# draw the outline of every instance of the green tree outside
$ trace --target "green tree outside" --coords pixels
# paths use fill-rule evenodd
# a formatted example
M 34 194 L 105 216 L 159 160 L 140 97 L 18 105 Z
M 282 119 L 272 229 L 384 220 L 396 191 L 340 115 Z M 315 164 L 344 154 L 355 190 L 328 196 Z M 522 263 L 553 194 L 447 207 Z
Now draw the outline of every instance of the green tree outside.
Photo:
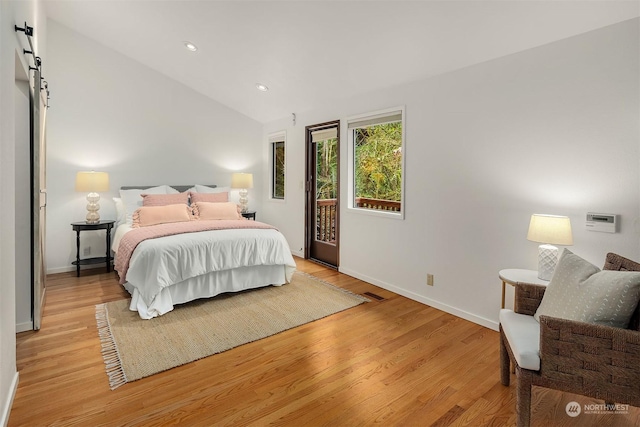
M 317 142 L 316 153 L 316 178 L 317 192 L 316 196 L 318 200 L 333 199 L 337 197 L 337 190 L 336 188 L 338 168 L 337 159 L 337 138 L 333 138 Z
M 401 201 L 402 170 L 402 122 L 397 122 L 354 129 L 355 179 L 355 197 L 395 201 Z
M 273 192 L 272 197 L 278 199 L 284 199 L 285 195 L 285 145 L 284 141 L 273 142 L 273 154 L 272 152 L 274 165 L 273 178 Z

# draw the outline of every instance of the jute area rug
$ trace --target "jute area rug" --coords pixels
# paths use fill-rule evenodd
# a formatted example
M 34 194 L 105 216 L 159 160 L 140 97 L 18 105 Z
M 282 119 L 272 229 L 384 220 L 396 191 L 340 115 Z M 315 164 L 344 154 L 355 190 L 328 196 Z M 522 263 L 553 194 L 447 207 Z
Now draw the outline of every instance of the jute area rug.
M 137 312 L 129 311 L 129 299 L 96 305 L 96 318 L 106 368 L 112 390 L 126 383 L 248 343 L 333 314 L 370 300 L 334 286 L 301 272 L 295 272 L 291 283 L 278 287 L 272 286 L 243 292 L 224 294 L 211 299 L 200 300 L 176 306 L 173 311 L 150 320 L 141 320 Z

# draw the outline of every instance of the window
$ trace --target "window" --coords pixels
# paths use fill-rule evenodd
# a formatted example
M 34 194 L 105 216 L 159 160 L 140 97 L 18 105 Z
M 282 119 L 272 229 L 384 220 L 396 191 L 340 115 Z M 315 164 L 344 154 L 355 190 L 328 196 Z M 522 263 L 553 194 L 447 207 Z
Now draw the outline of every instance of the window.
M 285 196 L 285 132 L 269 135 L 271 167 L 271 199 L 284 200 Z
M 338 170 L 338 129 L 337 124 L 329 128 L 312 132 L 312 139 L 316 146 L 316 196 L 317 200 L 337 199 L 337 188 L 338 180 L 337 176 Z
M 398 108 L 348 119 L 349 160 L 350 197 L 349 208 L 371 213 L 399 218 L 403 218 L 403 196 L 404 142 L 404 108 Z

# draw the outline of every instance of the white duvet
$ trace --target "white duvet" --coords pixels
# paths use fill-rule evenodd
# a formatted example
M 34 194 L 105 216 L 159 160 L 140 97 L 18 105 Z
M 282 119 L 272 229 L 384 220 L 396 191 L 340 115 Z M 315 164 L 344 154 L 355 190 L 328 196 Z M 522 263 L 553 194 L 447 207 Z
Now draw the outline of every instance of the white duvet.
M 231 229 L 188 233 L 145 240 L 138 245 L 132 255 L 127 273 L 125 286 L 132 295 L 131 309 L 139 312 L 141 317 L 148 318 L 163 314 L 173 308 L 173 303 L 179 303 L 205 296 L 213 296 L 223 292 L 234 291 L 271 284 L 280 285 L 289 282 L 296 266 L 286 239 L 280 232 L 274 229 Z M 265 277 L 259 278 L 259 271 L 275 272 L 280 281 L 284 278 L 284 283 L 253 283 L 257 280 L 269 280 Z M 121 238 L 131 228 L 127 225 L 122 225 L 117 229 L 112 248 L 116 251 Z M 241 283 L 211 284 L 209 277 L 216 272 L 220 273 L 226 283 L 237 277 Z M 179 295 L 180 301 L 173 301 L 172 295 Z M 196 291 L 188 289 L 190 284 L 194 284 Z M 175 289 L 178 284 L 186 290 Z M 261 270 L 251 267 L 263 267 Z

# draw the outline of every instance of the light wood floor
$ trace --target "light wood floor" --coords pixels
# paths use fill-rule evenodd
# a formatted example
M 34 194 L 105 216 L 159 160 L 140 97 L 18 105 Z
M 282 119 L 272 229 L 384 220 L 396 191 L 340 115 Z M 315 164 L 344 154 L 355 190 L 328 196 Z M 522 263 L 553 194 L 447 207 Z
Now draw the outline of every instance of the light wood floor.
M 117 283 L 116 274 L 89 270 L 76 279 L 74 272 L 49 276 L 45 312 L 41 331 L 18 334 L 17 359 L 20 380 L 8 426 L 93 426 L 102 425 L 125 426 L 158 425 L 205 426 L 220 425 L 355 426 L 379 424 L 385 426 L 515 426 L 515 380 L 510 388 L 500 385 L 498 333 L 310 262 L 296 258 L 299 269 L 357 293 L 372 292 L 386 299 L 365 304 L 262 340 L 110 390 L 101 355 L 95 320 L 94 304 L 126 298 L 128 294 Z M 623 426 L 640 425 L 640 410 L 632 407 L 627 415 L 582 415 L 572 419 L 565 414 L 565 405 L 574 400 L 581 404 L 600 403 L 587 398 L 536 388 L 533 393 L 533 426 Z

